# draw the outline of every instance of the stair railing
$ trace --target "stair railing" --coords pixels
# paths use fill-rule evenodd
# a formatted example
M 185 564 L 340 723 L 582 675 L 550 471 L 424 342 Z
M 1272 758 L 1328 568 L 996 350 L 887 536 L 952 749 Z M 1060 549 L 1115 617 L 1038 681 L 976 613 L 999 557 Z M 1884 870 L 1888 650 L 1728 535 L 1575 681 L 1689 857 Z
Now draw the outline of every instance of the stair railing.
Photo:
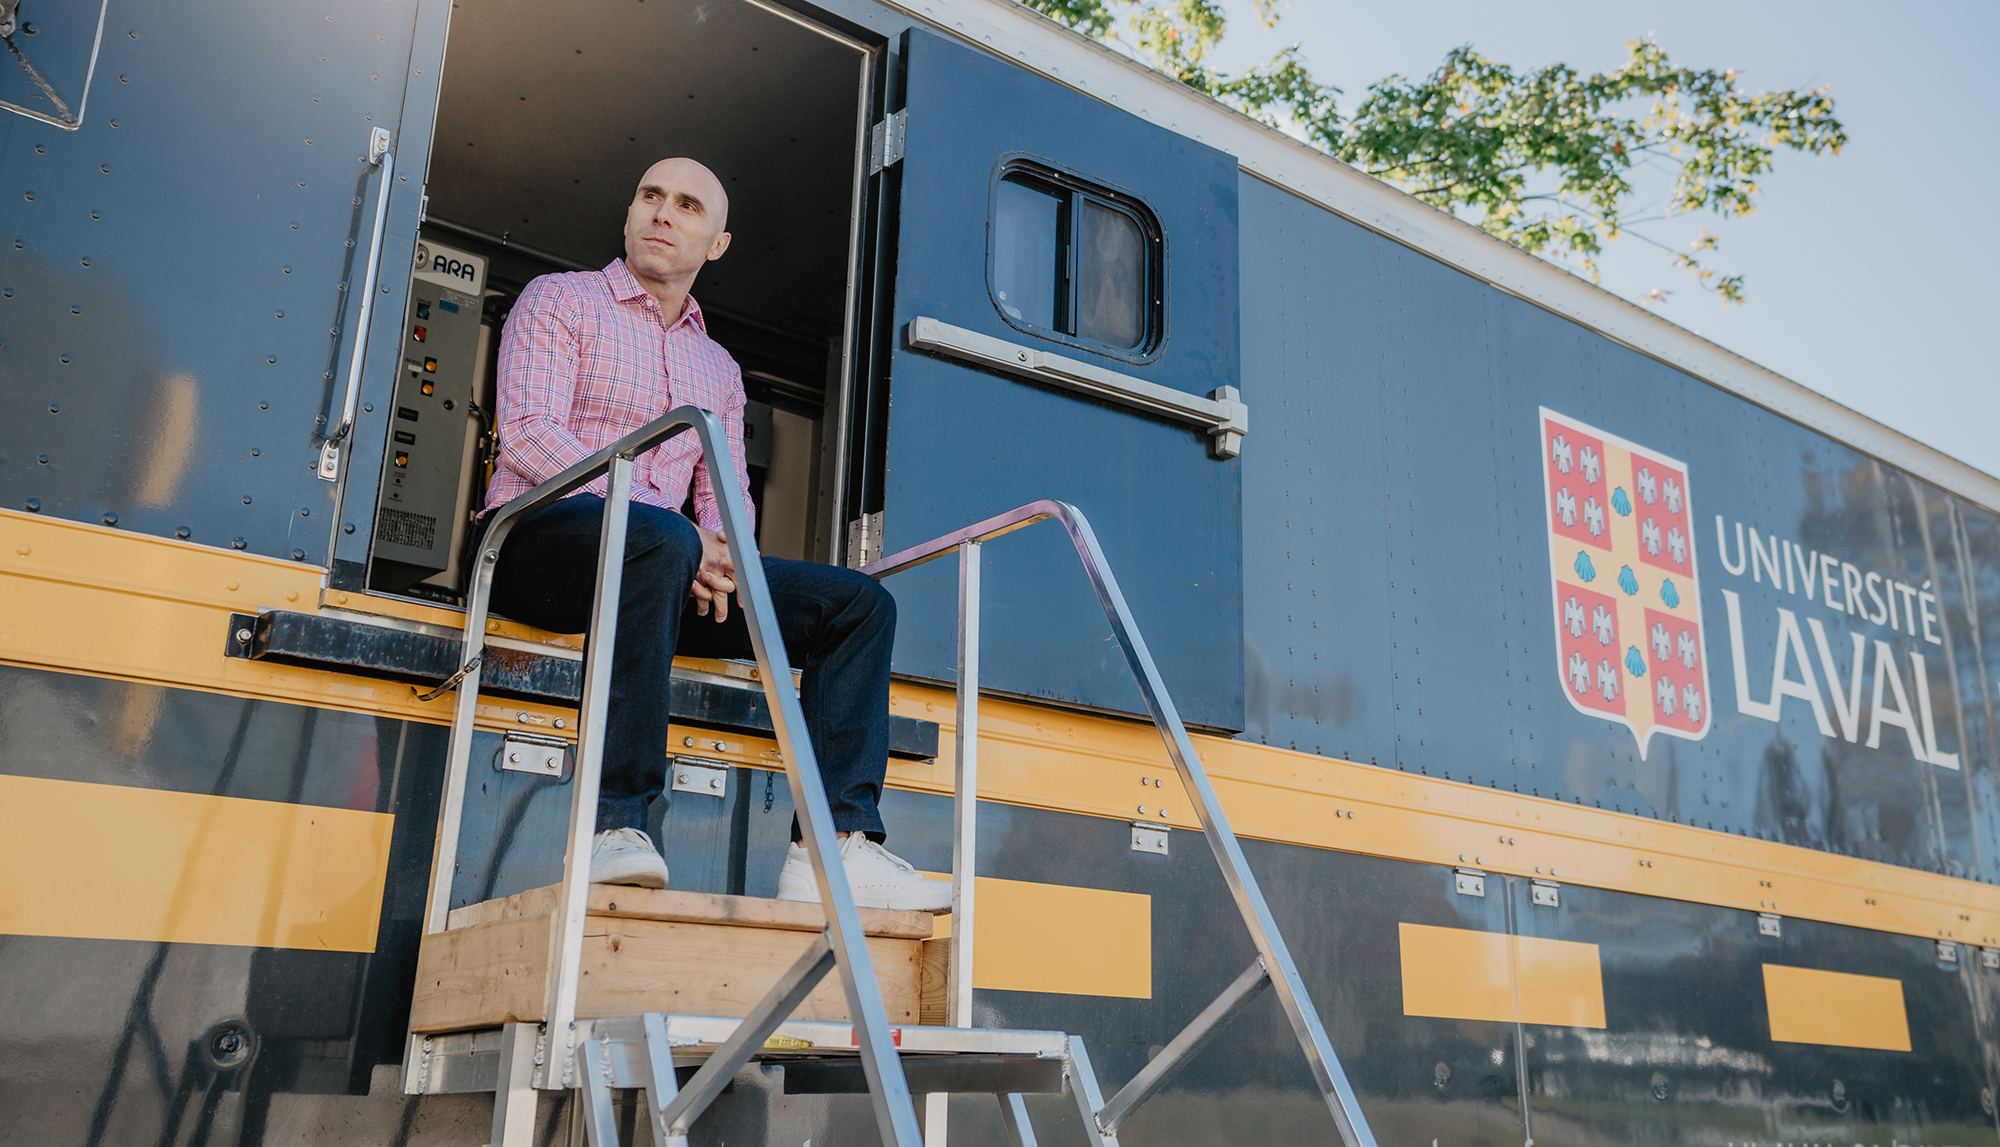
M 957 552 L 959 562 L 957 727 L 955 731 L 953 866 L 954 901 L 947 1017 L 953 1026 L 970 1026 L 976 918 L 975 914 L 980 562 L 982 543 L 1042 521 L 1057 520 L 1067 531 L 1185 789 L 1192 796 L 1203 830 L 1257 951 L 1257 959 L 1108 1102 L 1096 1102 L 1097 1083 L 1085 1058 L 1071 1087 L 1093 1147 L 1115 1145 L 1118 1128 L 1211 1038 L 1224 1023 L 1268 987 L 1273 987 L 1341 1137 L 1348 1147 L 1376 1147 L 1374 1136 L 1190 738 L 1084 514 L 1063 501 L 1040 500 L 862 566 L 862 571 L 880 579 Z
M 539 1086 L 546 1089 L 576 1088 L 602 1047 L 576 1040 L 576 1012 L 589 877 L 633 470 L 637 458 L 690 428 L 696 432 L 716 491 L 743 610 L 807 850 L 828 916 L 827 929 L 684 1086 L 651 1090 L 655 1141 L 683 1144 L 691 1123 L 830 969 L 840 974 L 882 1141 L 889 1147 L 921 1147 L 913 1103 L 842 861 L 829 807 L 726 436 L 714 414 L 683 405 L 591 455 L 501 507 L 484 526 L 466 602 L 462 667 L 427 697 L 457 688 L 425 922 L 426 935 L 447 930 L 477 709 L 478 687 L 494 573 L 507 536 L 523 520 L 605 474 L 607 478 L 598 568 L 586 648 L 567 847 L 550 948 L 545 1030 L 549 1047 Z M 511 1143 L 533 1126 L 534 1086 L 512 1076 L 530 1071 L 536 1057 L 523 1048 L 511 1056 L 496 1096 L 493 1144 Z

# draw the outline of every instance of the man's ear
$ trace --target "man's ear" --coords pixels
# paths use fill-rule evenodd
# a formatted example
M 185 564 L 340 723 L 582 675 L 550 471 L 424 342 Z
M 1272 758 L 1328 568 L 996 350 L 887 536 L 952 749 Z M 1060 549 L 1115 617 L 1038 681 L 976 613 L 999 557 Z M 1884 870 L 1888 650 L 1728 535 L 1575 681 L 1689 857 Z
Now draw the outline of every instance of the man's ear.
M 718 235 L 706 257 L 709 262 L 720 258 L 730 246 L 731 234 L 727 232 L 723 232 Z

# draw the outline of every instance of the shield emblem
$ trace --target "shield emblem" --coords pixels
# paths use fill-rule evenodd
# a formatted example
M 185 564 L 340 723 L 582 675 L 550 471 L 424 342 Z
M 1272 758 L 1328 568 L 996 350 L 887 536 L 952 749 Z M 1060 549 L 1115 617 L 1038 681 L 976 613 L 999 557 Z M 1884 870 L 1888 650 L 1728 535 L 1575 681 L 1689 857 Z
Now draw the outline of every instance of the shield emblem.
M 1710 727 L 1710 701 L 1687 469 L 1684 463 L 1543 407 L 1540 418 L 1559 678 L 1573 708 L 1626 725 L 1634 733 L 1642 760 L 1655 733 L 1700 740 Z

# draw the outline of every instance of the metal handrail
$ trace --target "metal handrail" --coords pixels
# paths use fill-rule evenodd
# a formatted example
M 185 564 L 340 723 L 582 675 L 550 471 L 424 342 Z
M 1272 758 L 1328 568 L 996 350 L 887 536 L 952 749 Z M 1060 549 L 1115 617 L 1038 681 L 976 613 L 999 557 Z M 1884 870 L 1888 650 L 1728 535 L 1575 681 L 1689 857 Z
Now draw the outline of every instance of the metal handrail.
M 637 457 L 690 428 L 697 431 L 718 501 L 743 611 L 803 835 L 829 921 L 821 943 L 826 956 L 790 972 L 740 1023 L 737 1035 L 655 1112 L 655 1142 L 684 1142 L 688 1126 L 727 1083 L 741 1064 L 829 969 L 839 969 L 882 1140 L 891 1147 L 918 1147 L 921 1141 L 911 1097 L 840 855 L 831 813 L 726 436 L 713 413 L 683 405 L 594 453 L 501 507 L 485 526 L 466 603 L 461 686 L 457 689 L 425 924 L 426 935 L 446 931 L 478 701 L 478 676 L 494 574 L 505 539 L 522 520 L 604 474 L 607 480 L 598 572 L 586 649 L 568 842 L 555 924 L 550 930 L 550 975 L 545 1014 L 550 1044 L 544 1088 L 571 1087 L 577 1079 L 576 1002 L 594 830 L 633 468 Z M 514 1147 L 515 1132 L 532 1128 L 532 1092 L 505 1078 L 496 1094 L 494 1147 Z M 530 1101 L 526 1120 L 510 1108 L 524 1092 Z
M 1059 520 L 1070 537 L 1184 786 L 1194 796 L 1197 815 L 1259 955 L 1259 960 L 1181 1033 L 1152 1063 L 1092 1115 L 1098 1133 L 1111 1138 L 1128 1115 L 1160 1086 L 1231 1015 L 1259 991 L 1266 977 L 1276 993 L 1344 1142 L 1351 1147 L 1375 1147 L 1373 1134 L 1191 740 L 1084 513 L 1066 502 L 1043 499 L 864 565 L 861 571 L 881 579 L 957 552 L 960 558 L 958 765 L 954 791 L 954 905 L 950 993 L 951 1023 L 963 1024 L 970 1015 L 976 808 L 978 576 L 979 547 L 985 542 L 1045 520 Z

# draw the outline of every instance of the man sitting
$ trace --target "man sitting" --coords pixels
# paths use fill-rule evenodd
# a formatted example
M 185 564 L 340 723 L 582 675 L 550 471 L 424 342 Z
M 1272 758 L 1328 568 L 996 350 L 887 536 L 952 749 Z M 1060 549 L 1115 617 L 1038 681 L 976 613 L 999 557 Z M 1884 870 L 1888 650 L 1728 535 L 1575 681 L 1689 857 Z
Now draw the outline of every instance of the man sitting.
M 701 309 L 689 293 L 698 271 L 729 248 L 726 193 L 714 173 L 691 159 L 656 162 L 642 177 L 624 222 L 625 257 L 598 271 L 541 276 L 523 290 L 504 327 L 498 371 L 498 459 L 485 504 L 492 510 L 678 405 L 693 405 L 720 415 L 749 505 L 743 446 L 745 395 L 739 365 L 707 335 Z M 695 433 L 685 432 L 637 460 L 634 472 L 616 635 L 592 634 L 590 640 L 615 640 L 591 881 L 665 888 L 668 868 L 642 827 L 665 782 L 672 656 L 752 657 L 747 626 L 729 599 L 737 590 L 715 489 Z M 895 628 L 895 601 L 873 578 L 848 569 L 765 556 L 763 564 L 786 650 L 803 671 L 802 703 L 855 901 L 861 906 L 936 911 L 950 906 L 950 885 L 926 879 L 886 848 L 878 806 L 886 770 L 890 660 Z M 496 567 L 493 607 L 511 618 L 564 633 L 587 629 L 595 580 L 605 478 L 518 523 Z M 780 899 L 819 901 L 818 887 L 796 821 L 777 890 Z M 696 522 L 680 515 L 691 493 Z

